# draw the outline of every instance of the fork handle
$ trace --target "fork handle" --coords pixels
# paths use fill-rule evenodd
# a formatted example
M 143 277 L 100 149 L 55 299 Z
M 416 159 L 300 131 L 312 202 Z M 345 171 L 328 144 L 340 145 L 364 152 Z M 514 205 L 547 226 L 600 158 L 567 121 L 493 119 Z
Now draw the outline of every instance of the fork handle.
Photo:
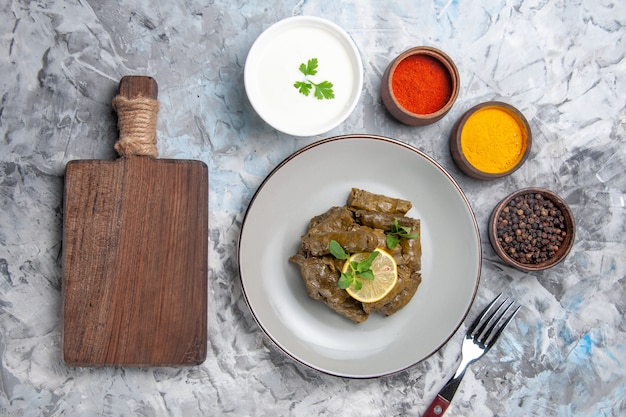
M 438 417 L 443 415 L 447 409 L 451 402 L 440 395 L 442 394 L 437 394 L 437 395 L 423 415 L 423 417 Z
M 422 417 L 438 417 L 443 415 L 449 406 L 465 373 L 465 369 L 466 365 L 462 365 L 457 374 L 451 377 L 438 393 L 425 412 Z

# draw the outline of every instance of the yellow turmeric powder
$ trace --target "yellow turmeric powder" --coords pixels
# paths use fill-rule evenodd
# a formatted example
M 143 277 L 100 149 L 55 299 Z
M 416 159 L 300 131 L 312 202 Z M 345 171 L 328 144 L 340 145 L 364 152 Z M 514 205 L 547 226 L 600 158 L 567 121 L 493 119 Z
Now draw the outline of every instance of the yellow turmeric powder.
M 461 149 L 468 162 L 478 170 L 488 173 L 503 173 L 513 168 L 523 156 L 527 145 L 527 131 L 516 115 L 504 108 L 491 106 L 479 110 L 468 118 L 461 132 Z

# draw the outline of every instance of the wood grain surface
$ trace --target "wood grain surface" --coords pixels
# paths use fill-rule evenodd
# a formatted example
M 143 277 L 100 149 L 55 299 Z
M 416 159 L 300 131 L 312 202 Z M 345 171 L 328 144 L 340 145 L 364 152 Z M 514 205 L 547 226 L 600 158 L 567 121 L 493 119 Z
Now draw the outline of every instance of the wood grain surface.
M 208 170 L 202 161 L 167 160 L 141 156 L 130 156 L 111 161 L 97 160 L 72 161 L 67 164 L 65 180 L 63 245 L 63 357 L 66 363 L 77 366 L 174 366 L 200 364 L 206 357 L 207 333 Z M 156 82 L 146 77 L 124 77 L 120 83 L 120 93 L 131 97 L 135 95 L 156 96 Z

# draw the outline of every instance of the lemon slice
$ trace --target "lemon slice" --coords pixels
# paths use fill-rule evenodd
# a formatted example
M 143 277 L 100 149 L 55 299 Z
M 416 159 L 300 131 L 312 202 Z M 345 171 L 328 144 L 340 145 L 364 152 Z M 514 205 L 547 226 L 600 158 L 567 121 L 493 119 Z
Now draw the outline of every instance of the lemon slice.
M 371 267 L 374 276 L 374 280 L 361 279 L 363 287 L 359 290 L 355 290 L 352 286 L 346 289 L 349 295 L 360 302 L 366 303 L 370 303 L 378 301 L 385 297 L 393 288 L 397 281 L 398 274 L 396 261 L 389 253 L 382 249 L 376 249 L 379 253 L 373 261 Z M 368 257 L 370 253 L 363 252 L 351 255 L 349 259 L 343 265 L 342 272 L 347 272 L 349 268 L 350 262 L 360 262 Z

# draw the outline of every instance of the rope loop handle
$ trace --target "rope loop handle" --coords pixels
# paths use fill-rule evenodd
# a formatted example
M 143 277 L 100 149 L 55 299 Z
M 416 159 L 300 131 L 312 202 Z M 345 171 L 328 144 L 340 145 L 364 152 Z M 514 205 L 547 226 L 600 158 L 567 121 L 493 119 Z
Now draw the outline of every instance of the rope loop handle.
M 136 97 L 129 99 L 118 94 L 113 100 L 112 104 L 118 115 L 118 127 L 120 136 L 114 147 L 120 156 L 146 156 L 157 157 L 158 153 L 157 146 L 157 126 L 158 114 L 160 107 L 159 101 L 151 98 L 141 97 Z

